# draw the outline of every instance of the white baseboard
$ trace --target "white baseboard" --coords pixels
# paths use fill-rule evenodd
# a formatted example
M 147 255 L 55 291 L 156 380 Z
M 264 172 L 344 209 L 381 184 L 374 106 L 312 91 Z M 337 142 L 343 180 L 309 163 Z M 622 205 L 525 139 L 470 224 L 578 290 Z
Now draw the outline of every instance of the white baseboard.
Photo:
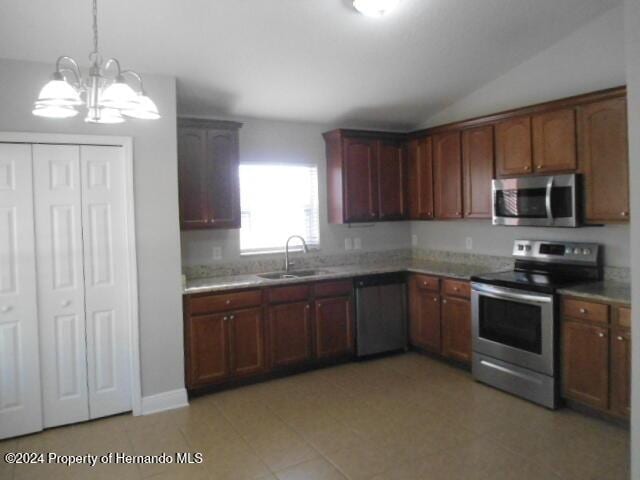
M 142 397 L 142 415 L 147 415 L 164 411 L 188 406 L 188 399 L 186 389 L 182 388 L 149 396 Z

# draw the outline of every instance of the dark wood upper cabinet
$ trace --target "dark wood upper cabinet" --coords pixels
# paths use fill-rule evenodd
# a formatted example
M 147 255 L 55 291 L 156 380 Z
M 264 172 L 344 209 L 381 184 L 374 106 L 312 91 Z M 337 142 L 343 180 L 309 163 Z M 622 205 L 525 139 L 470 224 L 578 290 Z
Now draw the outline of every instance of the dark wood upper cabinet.
M 409 210 L 410 218 L 414 220 L 426 220 L 434 218 L 433 166 L 432 140 L 431 136 L 413 140 L 409 143 L 409 170 L 408 179 L 409 201 Z
M 562 172 L 576 171 L 577 166 L 576 127 L 576 113 L 574 108 L 548 112 L 534 116 L 532 121 L 533 135 L 533 154 L 534 172 L 539 173 Z
M 407 193 L 406 183 L 407 177 L 407 156 L 406 149 L 403 143 L 399 141 L 387 140 L 380 140 L 377 145 L 378 161 L 378 182 L 379 220 L 383 221 L 404 219 L 406 217 L 407 205 L 406 193 Z
M 463 175 L 464 191 L 464 217 L 469 218 L 492 218 L 492 180 L 494 176 L 494 134 L 492 126 L 484 126 L 463 131 L 462 138 Z
M 585 196 L 585 221 L 589 223 L 629 222 L 629 170 L 627 128 L 627 111 L 626 96 L 585 105 L 578 108 L 578 147 L 579 169 L 584 174 Z
M 189 387 L 195 387 L 213 384 L 227 380 L 230 375 L 230 364 L 228 342 L 229 333 L 228 326 L 229 314 L 214 314 L 187 318 L 187 342 L 188 356 L 187 383 Z
M 230 330 L 229 334 L 230 338 L 231 373 L 236 376 L 245 376 L 254 375 L 264 371 L 265 367 L 264 340 L 264 330 L 263 309 L 259 307 L 257 308 L 236 311 L 229 314 Z
M 508 176 L 528 174 L 532 173 L 532 152 L 531 119 L 529 116 L 508 119 L 497 124 L 495 133 L 496 165 L 496 169 L 497 175 L 502 177 Z
M 317 359 L 322 360 L 344 357 L 350 355 L 354 350 L 354 336 L 353 305 L 350 296 L 319 299 L 315 301 L 315 317 L 314 321 L 315 329 L 315 355 Z
M 239 159 L 238 132 L 241 124 L 233 122 L 187 119 L 178 119 L 178 150 L 181 229 L 241 228 L 239 173 Z
M 353 138 L 344 138 L 344 167 L 345 193 L 345 222 L 370 221 L 378 218 L 378 181 L 377 142 L 371 139 Z
M 469 364 L 471 361 L 472 342 L 471 325 L 471 308 L 470 301 L 462 298 L 444 297 L 442 300 L 442 318 L 441 322 L 442 334 L 442 354 L 447 357 L 460 362 Z
M 328 215 L 330 223 L 349 223 L 397 220 L 405 219 L 407 215 L 406 180 L 407 172 L 407 155 L 403 144 L 404 136 L 380 132 L 370 132 L 350 130 L 335 130 L 324 134 L 326 144 L 327 164 Z
M 562 327 L 562 371 L 563 393 L 565 397 L 599 409 L 608 409 L 609 403 L 609 341 L 607 328 L 574 321 L 564 320 Z
M 311 360 L 312 356 L 311 315 L 311 306 L 309 302 L 286 303 L 278 305 L 271 305 L 268 309 L 268 331 L 270 362 L 272 368 L 292 367 L 302 365 Z
M 435 216 L 439 219 L 453 219 L 462 218 L 462 169 L 461 146 L 461 133 L 456 131 L 435 135 L 433 139 L 434 185 L 434 196 Z
M 437 289 L 434 292 L 430 287 L 429 280 L 425 279 L 421 276 L 416 275 L 411 277 L 409 288 L 409 314 L 410 318 L 409 329 L 410 343 L 414 346 L 436 353 L 441 353 L 441 322 L 440 295 Z

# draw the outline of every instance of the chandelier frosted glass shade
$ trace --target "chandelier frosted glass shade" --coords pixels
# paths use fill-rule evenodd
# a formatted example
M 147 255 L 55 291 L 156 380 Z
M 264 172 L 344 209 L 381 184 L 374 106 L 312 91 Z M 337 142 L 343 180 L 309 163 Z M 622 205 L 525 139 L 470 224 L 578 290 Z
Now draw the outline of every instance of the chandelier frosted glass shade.
M 76 116 L 79 112 L 74 107 L 57 106 L 45 105 L 36 103 L 34 110 L 32 111 L 33 115 L 41 117 L 54 118 L 70 118 Z
M 100 105 L 104 107 L 122 110 L 127 110 L 135 108 L 137 105 L 137 94 L 124 80 L 120 78 L 104 89 L 100 97 Z
M 40 91 L 36 104 L 36 108 L 39 106 L 64 107 L 73 107 L 82 105 L 83 102 L 77 89 L 75 88 L 65 80 L 61 73 L 55 72 L 50 80 Z
M 364 15 L 371 17 L 381 17 L 385 15 L 395 8 L 400 2 L 400 0 L 353 0 L 354 8 Z
M 126 109 L 122 110 L 122 114 L 128 117 L 140 119 L 156 119 L 160 118 L 157 106 L 155 104 L 149 97 L 143 94 L 139 94 L 137 97 L 137 103 L 135 107 L 131 109 Z

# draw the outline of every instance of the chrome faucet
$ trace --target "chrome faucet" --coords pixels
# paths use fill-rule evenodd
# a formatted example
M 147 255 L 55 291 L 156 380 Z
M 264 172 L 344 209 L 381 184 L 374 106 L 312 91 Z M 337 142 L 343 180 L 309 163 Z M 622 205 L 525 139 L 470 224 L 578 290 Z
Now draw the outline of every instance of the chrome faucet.
M 305 254 L 309 252 L 309 250 L 304 238 L 298 235 L 291 235 L 287 240 L 285 246 L 285 273 L 288 273 L 293 263 L 289 261 L 289 243 L 292 239 L 297 238 L 301 240 Z

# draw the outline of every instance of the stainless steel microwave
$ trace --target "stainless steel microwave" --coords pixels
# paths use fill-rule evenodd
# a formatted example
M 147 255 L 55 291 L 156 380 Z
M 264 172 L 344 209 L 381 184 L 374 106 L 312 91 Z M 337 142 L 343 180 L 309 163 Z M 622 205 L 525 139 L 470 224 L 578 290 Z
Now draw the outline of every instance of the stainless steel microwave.
M 580 223 L 579 200 L 579 174 L 567 174 L 565 175 L 519 177 L 517 178 L 495 179 L 492 184 L 493 218 L 493 225 L 522 226 L 573 227 L 577 227 Z

